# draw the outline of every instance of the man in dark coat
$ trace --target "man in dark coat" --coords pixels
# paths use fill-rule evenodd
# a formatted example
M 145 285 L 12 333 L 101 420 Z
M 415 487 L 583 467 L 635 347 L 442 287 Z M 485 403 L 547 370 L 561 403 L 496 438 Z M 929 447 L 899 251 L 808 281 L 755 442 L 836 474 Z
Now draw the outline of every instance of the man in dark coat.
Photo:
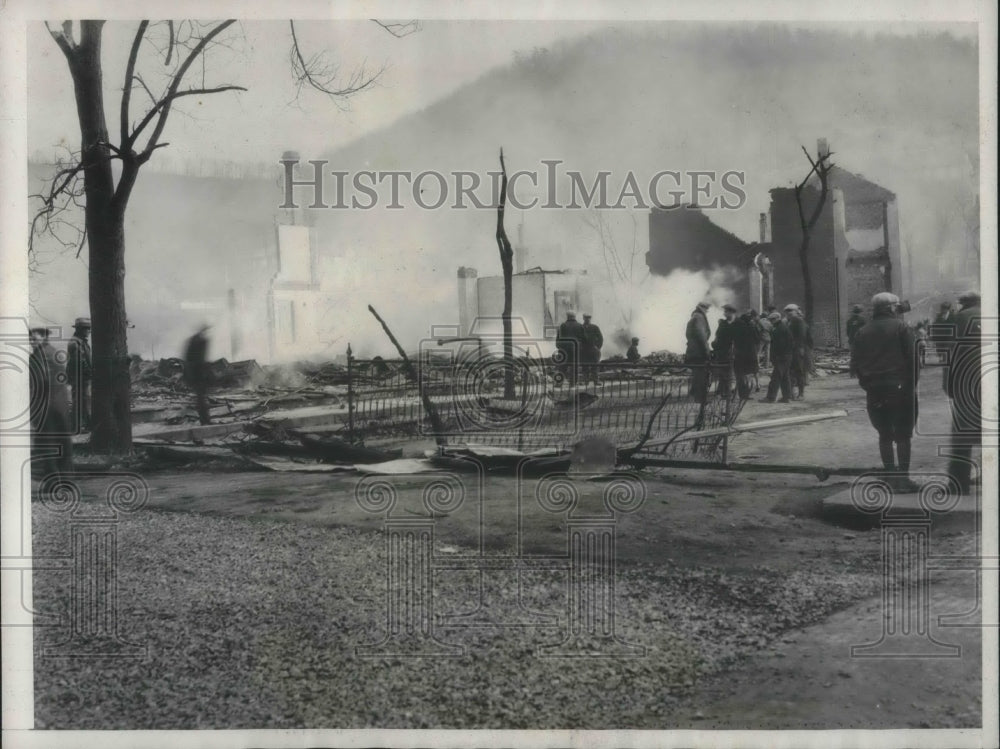
M 948 472 L 956 481 L 962 493 L 967 494 L 971 491 L 972 446 L 982 445 L 982 415 L 981 411 L 982 395 L 982 317 L 979 293 L 969 291 L 959 298 L 960 309 L 950 322 L 954 332 L 950 354 L 949 364 L 946 370 L 946 389 L 952 405 L 952 441 Z
M 699 402 L 703 402 L 707 396 L 709 381 L 709 373 L 708 368 L 711 352 L 709 344 L 710 336 L 710 330 L 706 315 L 709 305 L 702 301 L 695 308 L 686 326 L 686 348 L 684 362 L 693 366 L 689 393 L 692 398 Z
M 70 410 L 68 397 L 66 372 L 55 350 L 48 341 L 49 333 L 48 328 L 33 328 L 30 332 L 32 351 L 29 357 L 30 391 L 29 409 L 34 443 L 39 459 L 33 462 L 41 478 L 54 473 L 73 471 Z
M 76 318 L 74 326 L 74 334 L 67 346 L 67 375 L 71 391 L 72 400 L 73 432 L 90 431 L 91 419 L 92 353 L 88 338 L 91 327 L 90 318 Z
M 769 321 L 772 325 L 770 348 L 770 354 L 772 370 L 766 397 L 761 400 L 774 403 L 780 388 L 781 394 L 781 403 L 788 403 L 791 399 L 791 384 L 790 371 L 792 356 L 792 336 L 787 324 L 780 314 L 776 311 L 769 314 Z
M 867 321 L 863 314 L 863 307 L 860 305 L 854 305 L 851 314 L 846 323 L 846 328 L 848 343 L 849 347 L 853 345 L 854 338 L 859 330 L 865 325 Z
M 733 323 L 731 328 L 733 344 L 732 351 L 733 370 L 735 375 L 737 391 L 740 398 L 744 400 L 750 397 L 752 384 L 759 370 L 758 349 L 760 336 L 755 312 L 749 312 L 742 315 Z
M 638 350 L 638 344 L 640 340 L 637 336 L 631 339 L 631 344 L 628 349 L 626 354 L 626 358 L 630 363 L 634 364 L 642 360 Z
M 934 344 L 939 363 L 944 364 L 942 368 L 942 388 L 947 394 L 948 388 L 948 370 L 947 363 L 950 357 L 950 350 L 954 342 L 955 333 L 954 322 L 955 313 L 950 302 L 945 302 L 940 305 L 939 310 L 930 328 L 928 338 Z
M 788 328 L 792 336 L 792 356 L 790 372 L 793 389 L 793 399 L 804 399 L 804 391 L 808 381 L 808 374 L 811 367 L 811 335 L 809 328 L 799 307 L 794 304 L 789 304 L 784 309 Z
M 189 387 L 194 391 L 196 400 L 196 408 L 201 425 L 206 425 L 210 423 L 210 416 L 207 398 L 207 390 L 210 378 L 207 355 L 209 341 L 207 335 L 210 326 L 204 324 L 187 342 L 185 353 L 185 363 L 184 378 Z
M 570 386 L 575 386 L 577 380 L 578 370 L 583 348 L 584 336 L 583 326 L 577 321 L 575 312 L 567 311 L 565 320 L 558 329 L 556 346 L 561 358 L 563 373 L 568 380 Z
M 717 389 L 717 394 L 728 395 L 732 387 L 733 369 L 734 333 L 737 311 L 733 305 L 727 304 L 723 306 L 724 318 L 719 320 L 712 346 L 712 354 L 715 365 L 712 370 L 717 374 L 719 379 Z
M 584 313 L 583 333 L 583 346 L 582 350 L 584 385 L 592 381 L 595 385 L 599 384 L 598 367 L 601 357 L 601 350 L 603 346 L 603 336 L 599 326 L 591 322 L 592 316 L 588 313 Z
M 903 492 L 916 492 L 921 488 L 908 479 L 911 454 L 911 440 L 918 409 L 916 390 L 919 369 L 916 360 L 916 347 L 912 331 L 897 314 L 899 298 L 888 292 L 881 292 L 872 298 L 873 319 L 856 334 L 851 354 L 851 370 L 857 373 L 859 383 L 866 393 L 869 419 L 879 436 L 879 454 L 886 471 L 898 471 L 903 475 L 895 481 L 895 490 Z

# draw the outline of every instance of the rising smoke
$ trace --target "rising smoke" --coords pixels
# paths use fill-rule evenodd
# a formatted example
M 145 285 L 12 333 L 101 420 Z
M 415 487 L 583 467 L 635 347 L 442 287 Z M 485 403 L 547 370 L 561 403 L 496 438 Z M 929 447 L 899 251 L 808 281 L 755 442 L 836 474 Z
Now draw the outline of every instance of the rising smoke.
M 721 306 L 736 299 L 734 291 L 729 287 L 733 274 L 725 269 L 714 269 L 710 271 L 693 271 L 677 268 L 666 277 L 650 276 L 639 288 L 631 326 L 632 335 L 640 338 L 640 350 L 643 354 L 655 351 L 665 351 L 682 354 L 686 347 L 685 328 L 692 311 L 699 302 L 706 300 L 711 306 L 707 314 L 712 334 L 722 313 Z

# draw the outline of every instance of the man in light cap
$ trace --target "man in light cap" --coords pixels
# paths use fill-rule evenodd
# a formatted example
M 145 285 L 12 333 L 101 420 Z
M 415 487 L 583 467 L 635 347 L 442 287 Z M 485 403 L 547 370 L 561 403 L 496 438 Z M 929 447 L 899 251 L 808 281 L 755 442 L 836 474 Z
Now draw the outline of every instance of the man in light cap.
M 72 405 L 72 426 L 74 433 L 90 430 L 91 422 L 92 353 L 88 338 L 92 323 L 89 318 L 80 317 L 75 320 L 73 336 L 67 344 L 67 375 L 71 391 Z
M 696 306 L 686 326 L 686 348 L 684 362 L 693 366 L 689 392 L 691 397 L 699 402 L 704 402 L 707 396 L 709 380 L 709 374 L 708 367 L 711 351 L 709 344 L 710 330 L 707 318 L 708 303 L 700 302 Z
M 583 327 L 576 319 L 576 313 L 572 311 L 566 311 L 566 319 L 558 328 L 556 347 L 562 363 L 562 370 L 570 386 L 575 386 L 577 380 L 578 366 L 582 353 L 584 341 L 584 332 Z
M 770 342 L 770 353 L 772 368 L 772 372 L 766 395 L 762 400 L 768 402 L 775 402 L 780 388 L 782 403 L 788 403 L 791 399 L 791 386 L 790 371 L 792 355 L 792 337 L 787 325 L 779 312 L 775 311 L 769 314 L 769 320 L 772 326 Z
M 969 291 L 959 297 L 960 311 L 953 317 L 953 343 L 946 372 L 946 390 L 952 404 L 952 441 L 948 472 L 956 481 L 962 493 L 967 494 L 971 492 L 972 447 L 982 445 L 982 350 L 983 344 L 981 327 L 982 319 L 980 295 L 974 291 Z
M 908 479 L 911 455 L 911 440 L 918 409 L 916 390 L 918 371 L 915 341 L 912 331 L 897 314 L 899 299 L 894 294 L 882 292 L 872 297 L 873 319 L 857 332 L 851 352 L 851 371 L 855 373 L 867 395 L 867 409 L 870 421 L 879 434 L 879 454 L 886 471 L 901 473 L 893 482 L 897 492 L 916 492 L 921 488 Z
M 784 309 L 785 315 L 792 340 L 792 357 L 790 367 L 790 375 L 793 388 L 793 399 L 804 399 L 804 391 L 808 381 L 808 373 L 811 366 L 811 336 L 809 328 L 799 307 L 795 304 L 788 304 Z M 798 390 L 797 395 L 794 391 Z

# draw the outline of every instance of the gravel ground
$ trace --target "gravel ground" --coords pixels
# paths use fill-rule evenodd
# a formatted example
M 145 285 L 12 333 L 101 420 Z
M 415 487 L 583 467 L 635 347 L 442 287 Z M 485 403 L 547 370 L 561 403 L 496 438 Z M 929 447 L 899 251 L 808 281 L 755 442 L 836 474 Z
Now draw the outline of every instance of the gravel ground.
M 119 526 L 119 630 L 124 639 L 149 647 L 146 659 L 39 657 L 40 650 L 65 638 L 63 629 L 35 627 L 36 726 L 40 728 L 113 729 L 438 727 L 443 728 L 669 728 L 663 717 L 699 680 L 767 647 L 783 634 L 878 591 L 877 557 L 850 572 L 819 564 L 790 573 L 754 568 L 740 573 L 644 564 L 618 568 L 616 625 L 621 639 L 646 649 L 643 656 L 627 658 L 540 658 L 538 652 L 562 639 L 558 629 L 489 627 L 440 630 L 441 640 L 466 648 L 460 657 L 416 658 L 362 658 L 354 650 L 384 636 L 384 536 L 284 522 L 237 519 L 141 510 Z M 530 609 L 565 617 L 565 578 L 552 571 L 525 574 L 524 598 Z M 442 614 L 465 612 L 475 588 L 473 572 L 437 572 L 436 611 Z M 33 601 L 38 612 L 67 611 L 71 591 L 67 572 L 36 572 Z M 33 509 L 34 554 L 65 553 L 68 543 L 66 523 L 36 504 Z M 508 573 L 497 590 L 499 600 L 515 600 L 517 579 Z M 510 614 L 510 603 L 491 608 L 494 617 Z

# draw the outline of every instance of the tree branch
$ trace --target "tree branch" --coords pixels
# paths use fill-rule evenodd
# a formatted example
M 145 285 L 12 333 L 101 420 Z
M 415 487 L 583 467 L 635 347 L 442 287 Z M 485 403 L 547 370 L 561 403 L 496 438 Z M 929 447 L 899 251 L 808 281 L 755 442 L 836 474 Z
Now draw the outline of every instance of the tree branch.
M 220 90 L 247 90 L 240 87 L 221 87 L 217 89 L 196 89 L 178 94 L 179 87 L 185 75 L 192 64 L 202 53 L 211 41 L 236 21 L 231 19 L 220 23 L 203 36 L 191 50 L 173 77 L 167 92 L 157 105 L 151 110 L 139 125 L 122 145 L 123 149 L 127 147 L 131 149 L 140 133 L 158 112 L 158 118 L 146 147 L 141 155 L 147 159 L 155 148 L 166 124 L 173 100 L 180 95 L 187 95 L 195 93 L 214 93 Z
M 127 142 L 129 135 L 129 111 L 133 81 L 135 74 L 135 66 L 139 49 L 149 23 L 144 19 L 140 24 L 134 37 L 127 63 L 120 112 L 120 138 L 123 145 Z
M 295 21 L 289 21 L 293 45 L 290 55 L 292 70 L 300 91 L 302 86 L 306 85 L 336 100 L 347 99 L 371 87 L 385 71 L 385 65 L 369 75 L 363 65 L 353 73 L 350 79 L 343 85 L 336 83 L 340 68 L 325 63 L 322 54 L 314 55 L 307 60 L 303 54 L 295 29 Z
M 418 32 L 422 29 L 419 20 L 412 20 L 405 22 L 383 22 L 376 19 L 369 19 L 375 23 L 391 35 L 397 38 L 402 38 Z

